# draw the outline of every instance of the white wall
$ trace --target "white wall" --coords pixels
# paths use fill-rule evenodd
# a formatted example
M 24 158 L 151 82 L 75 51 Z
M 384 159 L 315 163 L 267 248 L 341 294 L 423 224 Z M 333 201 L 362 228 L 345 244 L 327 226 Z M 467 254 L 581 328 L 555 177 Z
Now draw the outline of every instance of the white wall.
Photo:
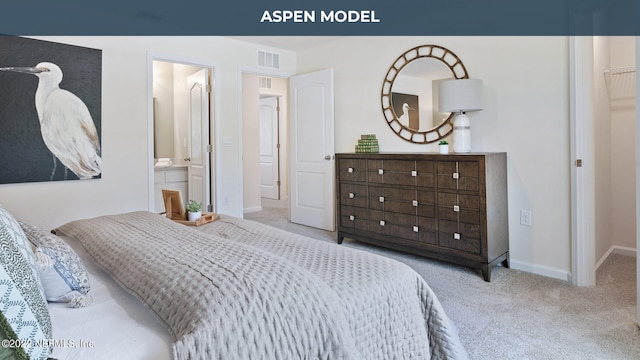
M 568 278 L 570 267 L 570 193 L 568 37 L 368 37 L 365 42 L 360 38 L 348 38 L 331 42 L 324 45 L 298 51 L 298 72 L 302 73 L 327 68 L 335 68 L 335 84 L 336 152 L 351 152 L 360 134 L 373 133 L 378 136 L 381 151 L 388 152 L 406 151 L 414 152 L 437 151 L 437 144 L 419 145 L 409 143 L 397 137 L 387 125 L 381 110 L 380 95 L 383 78 L 392 62 L 407 49 L 421 44 L 436 44 L 444 46 L 458 55 L 465 65 L 471 77 L 484 80 L 485 106 L 483 111 L 469 114 L 472 124 L 472 151 L 506 151 L 508 164 L 510 254 L 514 267 L 564 279 Z M 532 227 L 519 225 L 520 209 L 532 210 Z
M 594 91 L 594 106 L 593 110 L 594 116 L 594 143 L 595 169 L 595 221 L 594 225 L 595 233 L 595 256 L 594 263 L 598 264 L 611 248 L 613 244 L 612 223 L 613 219 L 612 212 L 612 193 L 613 189 L 611 185 L 612 176 L 611 169 L 612 160 L 611 145 L 611 113 L 603 69 L 610 69 L 610 37 L 593 37 L 593 43 L 594 71 L 593 75 Z
M 260 170 L 260 137 L 259 78 L 257 75 L 244 73 L 242 76 L 242 100 L 243 142 L 243 212 L 261 211 Z
M 68 181 L 0 185 L 0 203 L 18 218 L 46 228 L 50 228 L 75 219 L 107 214 L 149 209 L 149 172 L 151 168 L 149 148 L 151 113 L 149 109 L 150 85 L 151 81 L 149 56 L 154 55 L 185 59 L 185 62 L 214 64 L 216 136 L 215 142 L 217 182 L 216 193 L 219 200 L 217 211 L 226 214 L 242 216 L 242 186 L 239 181 L 241 170 L 240 147 L 241 125 L 238 115 L 238 99 L 239 67 L 257 67 L 257 49 L 271 49 L 223 37 L 106 37 L 40 37 L 38 39 L 101 49 L 103 58 L 102 79 L 102 137 L 103 171 L 102 180 Z M 295 55 L 292 51 L 277 50 L 280 54 L 281 72 L 286 73 L 295 73 Z M 223 136 L 230 140 L 229 146 L 222 146 Z
M 610 100 L 611 110 L 611 138 L 612 212 L 612 246 L 630 249 L 636 249 L 636 235 L 635 172 L 633 165 L 637 163 L 634 150 L 636 145 L 635 132 L 636 127 L 635 114 L 635 95 L 633 83 L 635 79 L 635 73 L 628 73 L 623 75 L 616 75 L 617 79 L 613 81 L 614 86 L 618 86 L 615 97 Z M 611 68 L 635 67 L 635 37 L 610 37 L 610 64 Z

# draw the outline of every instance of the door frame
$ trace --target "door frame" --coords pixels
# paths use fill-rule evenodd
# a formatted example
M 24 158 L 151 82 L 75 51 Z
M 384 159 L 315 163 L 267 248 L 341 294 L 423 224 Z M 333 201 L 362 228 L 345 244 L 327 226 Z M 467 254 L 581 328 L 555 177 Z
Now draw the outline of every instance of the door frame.
M 238 165 L 241 188 L 240 190 L 239 203 L 240 214 L 237 216 L 244 218 L 244 193 L 243 187 L 244 183 L 243 155 L 243 139 L 244 135 L 243 130 L 243 93 L 242 95 L 243 88 L 242 75 L 245 74 L 274 77 L 288 79 L 295 74 L 284 72 L 279 70 L 252 66 L 244 66 L 240 65 L 238 68 L 237 77 L 238 89 L 237 98 L 241 100 L 237 103 L 238 120 L 238 147 L 240 155 L 238 158 Z M 288 119 L 285 124 L 288 130 L 289 124 Z M 291 145 L 287 144 L 289 151 L 291 151 Z M 290 201 L 290 197 L 287 197 L 287 201 Z M 290 187 L 289 181 L 286 186 Z M 290 164 L 288 160 L 286 164 Z
M 571 284 L 579 286 L 595 286 L 595 280 L 595 199 L 595 158 L 593 138 L 594 134 L 593 113 L 593 78 L 594 74 L 593 65 L 593 36 L 569 36 L 569 45 L 570 79 L 569 85 L 570 113 L 570 138 L 571 146 L 570 153 L 571 181 Z M 581 168 L 575 163 L 579 160 L 583 161 Z
M 276 172 L 276 199 L 281 201 L 281 191 L 282 193 L 281 184 L 281 142 L 282 140 L 280 134 L 281 130 L 281 118 L 280 109 L 281 97 L 285 95 L 261 95 L 260 100 L 260 106 L 262 105 L 262 101 L 266 99 L 275 99 L 275 119 L 274 126 L 272 126 L 272 135 L 275 142 L 274 146 L 275 150 L 274 160 Z M 260 121 L 263 119 L 261 117 Z M 261 141 L 262 144 L 262 138 Z
M 220 94 L 215 90 L 216 86 L 216 81 L 219 77 L 219 66 L 214 63 L 187 58 L 166 54 L 148 52 L 147 57 L 147 72 L 148 86 L 147 107 L 148 127 L 147 131 L 148 155 L 148 210 L 154 213 L 155 205 L 154 193 L 155 189 L 154 178 L 154 138 L 153 99 L 153 61 L 162 61 L 166 62 L 177 63 L 209 69 L 212 90 L 209 94 L 210 98 L 209 128 L 211 143 L 213 154 L 209 158 L 210 164 L 209 183 L 216 185 L 211 187 L 210 191 L 212 211 L 216 212 L 217 207 L 218 195 L 217 197 L 219 182 L 217 176 L 220 172 L 217 168 L 221 162 L 219 158 L 220 154 L 218 147 L 219 142 L 217 137 L 220 133 L 219 129 L 220 123 L 214 120 L 220 117 L 218 106 Z

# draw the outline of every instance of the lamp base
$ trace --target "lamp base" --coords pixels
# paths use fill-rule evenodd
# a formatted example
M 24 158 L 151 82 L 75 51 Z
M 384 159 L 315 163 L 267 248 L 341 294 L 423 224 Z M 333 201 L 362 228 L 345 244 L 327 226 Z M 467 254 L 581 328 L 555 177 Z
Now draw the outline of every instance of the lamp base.
M 459 113 L 454 117 L 453 122 L 453 148 L 454 152 L 459 153 L 467 153 L 471 151 L 471 144 L 470 125 L 469 118 L 463 113 Z

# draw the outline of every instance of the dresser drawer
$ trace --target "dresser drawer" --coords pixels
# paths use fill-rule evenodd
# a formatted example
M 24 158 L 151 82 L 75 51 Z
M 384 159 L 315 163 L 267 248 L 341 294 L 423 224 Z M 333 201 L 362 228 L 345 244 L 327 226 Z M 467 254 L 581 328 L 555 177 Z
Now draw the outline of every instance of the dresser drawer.
M 414 226 L 417 226 L 417 216 L 408 216 L 405 214 L 375 210 L 370 210 L 369 217 L 369 230 L 376 233 L 399 237 L 404 237 L 408 235 L 413 238 L 417 236 L 414 230 Z
M 367 208 L 367 187 L 364 185 L 345 183 L 340 183 L 340 203 L 346 205 Z
M 417 174 L 416 181 L 416 185 L 420 187 L 436 187 L 436 182 L 435 161 L 416 161 L 415 165 Z
M 367 230 L 368 214 L 367 209 L 358 207 L 342 205 L 340 208 L 340 226 L 347 228 L 357 229 L 362 230 Z
M 338 164 L 338 174 L 340 181 L 359 182 L 365 182 L 366 178 L 366 159 L 339 159 Z
M 458 221 L 462 223 L 480 225 L 480 211 L 477 209 L 468 209 L 459 207 L 456 212 L 456 208 L 452 207 L 447 207 L 439 206 L 438 211 L 439 219 L 454 221 Z
M 481 254 L 480 228 L 479 225 L 472 225 L 458 224 L 458 222 L 442 220 L 439 223 L 439 237 L 438 242 L 440 246 L 451 248 L 477 254 Z
M 401 160 L 396 161 L 372 160 L 368 160 L 368 181 L 373 184 L 400 185 L 415 186 L 416 182 L 417 174 L 415 167 L 415 161 Z
M 476 191 L 480 191 L 479 167 L 479 163 L 476 161 L 438 161 L 437 166 L 437 187 L 441 189 Z
M 417 191 L 399 188 L 374 186 L 369 186 L 369 209 L 381 210 L 406 214 L 415 215 L 417 208 L 416 192 Z

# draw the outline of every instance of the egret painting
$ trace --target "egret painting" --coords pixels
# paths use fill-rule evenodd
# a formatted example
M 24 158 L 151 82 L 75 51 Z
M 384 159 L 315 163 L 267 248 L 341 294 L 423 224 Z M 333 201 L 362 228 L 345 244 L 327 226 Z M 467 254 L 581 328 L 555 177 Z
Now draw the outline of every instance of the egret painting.
M 0 183 L 11 183 L 100 178 L 102 174 L 101 129 L 101 50 L 17 37 L 0 37 Z

